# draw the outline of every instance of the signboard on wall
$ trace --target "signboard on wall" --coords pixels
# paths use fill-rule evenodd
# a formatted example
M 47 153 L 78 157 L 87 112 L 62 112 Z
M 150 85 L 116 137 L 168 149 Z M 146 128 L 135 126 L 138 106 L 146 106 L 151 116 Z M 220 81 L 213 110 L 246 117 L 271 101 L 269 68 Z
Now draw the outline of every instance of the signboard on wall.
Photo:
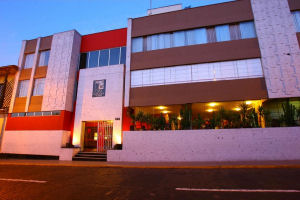
M 104 80 L 94 80 L 93 85 L 93 92 L 92 97 L 103 97 L 105 96 L 106 88 L 106 79 L 102 79 Z

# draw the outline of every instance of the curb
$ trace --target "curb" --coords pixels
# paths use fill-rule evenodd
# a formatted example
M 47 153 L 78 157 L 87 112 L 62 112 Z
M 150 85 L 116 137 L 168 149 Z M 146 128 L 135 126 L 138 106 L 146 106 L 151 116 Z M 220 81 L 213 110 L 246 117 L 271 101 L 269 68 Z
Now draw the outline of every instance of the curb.
M 217 165 L 189 166 L 185 165 L 181 166 L 161 165 L 152 165 L 154 166 L 148 165 L 129 165 L 123 164 L 125 165 L 117 164 L 81 164 L 53 163 L 29 163 L 5 162 L 1 163 L 0 161 L 0 166 L 6 166 L 4 165 L 15 166 L 38 166 L 59 167 L 79 167 L 100 168 L 138 168 L 143 169 L 147 168 L 160 169 L 256 169 L 264 169 L 285 168 L 300 168 L 300 164 L 289 164 L 269 165 Z

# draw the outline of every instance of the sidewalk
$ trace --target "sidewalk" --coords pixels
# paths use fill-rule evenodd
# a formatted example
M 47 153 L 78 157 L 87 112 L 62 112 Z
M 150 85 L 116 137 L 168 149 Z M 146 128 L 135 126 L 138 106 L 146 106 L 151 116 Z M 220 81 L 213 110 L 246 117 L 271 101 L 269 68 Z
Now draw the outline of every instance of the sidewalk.
M 83 167 L 105 167 L 128 168 L 175 168 L 173 169 L 180 168 L 186 168 L 205 169 L 228 168 L 300 168 L 300 160 L 290 161 L 251 161 L 229 162 L 106 162 L 84 161 L 70 161 L 48 160 L 42 160 L 8 159 L 0 159 L 0 166 L 5 165 L 12 165 L 35 166 L 52 166 Z

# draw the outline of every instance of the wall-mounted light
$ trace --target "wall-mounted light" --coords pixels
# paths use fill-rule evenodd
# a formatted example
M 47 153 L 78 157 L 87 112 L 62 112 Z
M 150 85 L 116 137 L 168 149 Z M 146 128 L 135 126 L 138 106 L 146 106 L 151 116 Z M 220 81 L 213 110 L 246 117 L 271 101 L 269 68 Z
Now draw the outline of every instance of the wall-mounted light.
M 209 112 L 213 112 L 215 110 L 213 109 L 208 109 L 205 111 Z

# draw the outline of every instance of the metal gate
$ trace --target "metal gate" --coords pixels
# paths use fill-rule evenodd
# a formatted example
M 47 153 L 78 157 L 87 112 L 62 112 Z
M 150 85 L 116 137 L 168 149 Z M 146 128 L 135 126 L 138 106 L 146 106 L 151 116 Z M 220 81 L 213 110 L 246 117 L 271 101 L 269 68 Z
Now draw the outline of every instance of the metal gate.
M 107 150 L 112 149 L 112 145 L 113 127 L 113 122 L 111 121 L 96 121 L 92 122 L 85 122 L 84 144 L 84 151 L 91 151 L 104 152 Z
M 98 124 L 98 130 L 97 147 L 97 151 L 100 152 L 104 152 L 107 150 L 108 150 L 112 149 L 112 145 L 113 127 L 113 122 L 111 121 L 99 121 Z

